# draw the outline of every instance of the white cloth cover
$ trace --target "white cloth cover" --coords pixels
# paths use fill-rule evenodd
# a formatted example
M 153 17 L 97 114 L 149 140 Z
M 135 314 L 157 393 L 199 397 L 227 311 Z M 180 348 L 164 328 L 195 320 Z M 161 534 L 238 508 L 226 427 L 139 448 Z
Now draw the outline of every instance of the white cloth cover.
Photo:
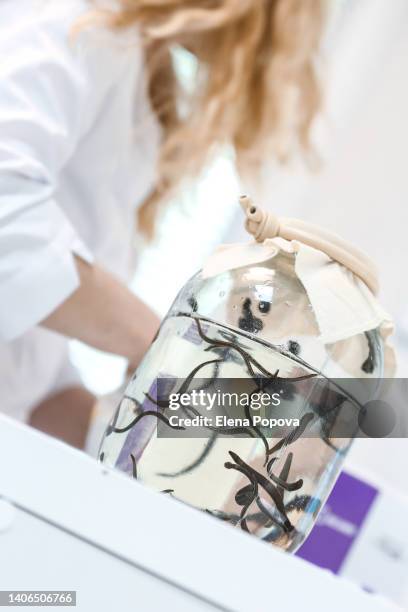
M 379 327 L 385 343 L 385 367 L 384 376 L 389 377 L 393 376 L 395 365 L 394 350 L 388 345 L 388 338 L 394 327 L 391 319 L 365 284 L 349 270 L 320 251 L 297 241 L 287 241 L 281 238 L 266 239 L 263 243 L 252 242 L 243 244 L 222 245 L 209 257 L 203 268 L 203 277 L 210 277 L 242 266 L 261 263 L 266 266 L 281 249 L 294 256 L 295 264 L 295 272 L 305 288 L 316 317 L 321 339 L 324 344 L 330 344 Z

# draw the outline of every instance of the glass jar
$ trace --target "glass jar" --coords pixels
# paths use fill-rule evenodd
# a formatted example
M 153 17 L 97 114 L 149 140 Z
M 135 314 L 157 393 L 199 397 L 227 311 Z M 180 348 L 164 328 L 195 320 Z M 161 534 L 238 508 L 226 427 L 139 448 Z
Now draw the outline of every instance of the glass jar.
M 146 484 L 290 551 L 296 550 L 309 532 L 336 479 L 353 436 L 336 435 L 336 426 L 353 403 L 345 400 L 338 384 L 339 379 L 381 378 L 383 367 L 383 346 L 379 331 L 374 329 L 328 344 L 322 341 L 315 312 L 304 286 L 295 273 L 295 256 L 277 248 L 275 255 L 266 262 L 247 265 L 207 277 L 201 272 L 194 276 L 179 293 L 151 347 L 128 385 L 126 392 L 106 432 L 101 448 L 100 459 L 106 464 L 124 471 Z M 157 392 L 159 379 L 163 379 L 172 391 L 222 387 L 224 391 L 248 390 L 279 395 L 280 404 L 261 409 L 263 415 L 275 415 L 273 419 L 252 427 L 254 408 L 245 404 L 239 406 L 240 416 L 249 418 L 251 425 L 240 428 L 202 426 L 195 435 L 190 427 L 181 432 L 170 427 L 171 408 Z M 205 413 L 206 409 L 185 407 L 184 414 L 191 417 Z M 287 425 L 289 416 L 297 425 Z M 335 383 L 328 392 L 330 380 Z

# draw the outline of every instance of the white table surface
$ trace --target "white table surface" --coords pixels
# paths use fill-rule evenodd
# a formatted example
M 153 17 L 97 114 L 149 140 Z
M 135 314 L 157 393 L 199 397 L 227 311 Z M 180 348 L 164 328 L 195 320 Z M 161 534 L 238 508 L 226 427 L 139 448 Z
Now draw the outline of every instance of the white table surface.
M 283 552 L 186 505 L 150 490 L 118 472 L 107 469 L 81 452 L 0 415 L 0 590 L 77 590 L 77 610 L 85 612 L 140 612 L 227 610 L 248 612 L 279 611 L 343 612 L 352 610 L 379 612 L 397 610 L 394 606 L 379 597 L 365 593 L 353 584 Z

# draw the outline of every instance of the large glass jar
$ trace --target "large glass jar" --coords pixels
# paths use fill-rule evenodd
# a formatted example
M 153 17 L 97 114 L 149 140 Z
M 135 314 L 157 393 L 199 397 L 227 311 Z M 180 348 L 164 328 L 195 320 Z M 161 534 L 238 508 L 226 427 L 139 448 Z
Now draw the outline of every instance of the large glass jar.
M 101 448 L 100 459 L 106 464 L 129 473 L 143 483 L 290 551 L 296 550 L 310 530 L 336 479 L 353 436 L 336 436 L 336 426 L 353 403 L 352 399 L 345 401 L 337 381 L 341 379 L 379 378 L 383 373 L 383 349 L 381 337 L 377 329 L 365 331 L 330 344 L 322 342 L 313 306 L 295 270 L 295 257 L 277 247 L 275 255 L 266 262 L 247 265 L 207 277 L 201 272 L 194 276 L 179 293 L 150 349 L 133 377 L 105 435 Z M 199 436 L 190 431 L 176 432 L 166 424 L 171 415 L 168 404 L 157 397 L 157 381 L 161 378 L 190 390 L 226 382 L 224 389 L 248 388 L 253 383 L 255 390 L 272 388 L 280 393 L 280 404 L 271 408 L 275 416 L 297 418 L 299 425 L 292 427 L 278 419 L 275 426 L 262 425 L 229 432 L 223 427 L 201 427 Z M 201 409 L 184 409 L 188 416 L 197 416 Z M 243 405 L 241 416 L 248 416 L 248 406 Z M 335 381 L 329 393 L 326 384 Z

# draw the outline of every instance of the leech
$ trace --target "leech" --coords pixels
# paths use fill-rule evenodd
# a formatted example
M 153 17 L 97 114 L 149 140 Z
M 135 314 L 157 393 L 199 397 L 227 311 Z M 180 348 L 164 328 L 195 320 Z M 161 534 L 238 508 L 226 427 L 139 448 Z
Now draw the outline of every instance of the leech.
M 179 396 L 180 395 L 188 391 L 190 385 L 198 371 L 204 367 L 211 364 L 218 364 L 222 362 L 222 360 L 220 359 L 215 359 L 203 362 L 194 368 L 190 373 L 181 386 L 178 392 Z
M 234 333 L 218 330 L 218 333 L 226 340 L 232 343 L 232 344 L 236 344 L 241 347 L 241 348 L 250 350 L 251 349 L 247 345 L 243 345 L 239 344 L 238 343 L 236 336 Z
M 251 333 L 256 333 L 263 329 L 264 325 L 261 319 L 255 317 L 251 309 L 251 302 L 250 298 L 246 298 L 242 306 L 242 314 L 243 316 L 238 319 L 238 324 L 239 328 Z
M 263 503 L 263 502 L 259 495 L 258 495 L 255 501 L 258 507 L 264 515 L 266 515 L 271 522 L 282 529 L 285 530 L 284 526 L 277 519 Z
M 113 419 L 112 423 L 109 424 L 106 430 L 106 432 L 105 436 L 107 437 L 113 432 L 119 417 L 121 405 L 121 402 L 120 402 L 116 409 Z
M 330 382 L 324 384 L 321 392 L 318 398 L 317 403 L 314 399 L 314 395 L 315 389 L 313 389 L 310 398 L 310 403 L 312 406 L 317 406 L 317 412 L 320 417 L 326 417 L 338 406 L 334 406 L 329 409 L 327 408 L 328 402 L 330 395 Z M 318 387 L 318 391 L 321 389 Z
M 268 462 L 266 466 L 266 470 L 269 476 L 269 473 L 271 469 L 273 464 L 277 459 L 277 457 L 272 457 Z
M 293 453 L 289 452 L 286 459 L 281 471 L 279 475 L 279 478 L 285 481 L 288 479 L 291 466 L 293 458 Z M 284 497 L 284 487 L 278 487 L 278 490 L 282 497 L 283 499 Z M 269 477 L 271 478 L 271 473 L 269 473 Z M 303 480 L 302 483 L 303 485 Z
M 284 518 L 284 527 L 286 531 L 290 531 L 294 528 L 286 514 L 282 497 L 278 492 L 276 487 L 265 477 L 243 461 L 237 454 L 232 451 L 229 451 L 230 456 L 234 460 L 236 464 L 244 468 L 251 474 L 270 496 L 274 502 L 278 510 Z
M 288 343 L 288 351 L 294 355 L 299 355 L 301 350 L 300 344 L 296 341 L 292 340 L 289 340 Z
M 294 528 L 286 514 L 282 498 L 278 493 L 276 487 L 261 474 L 244 462 L 237 454 L 232 451 L 228 452 L 237 465 L 232 469 L 237 469 L 241 468 L 244 472 L 251 480 L 255 479 L 258 484 L 262 486 L 267 493 L 268 493 L 275 504 L 278 510 L 284 519 L 283 528 L 288 532 Z M 232 468 L 235 464 L 226 463 L 224 467 Z
M 246 514 L 249 508 L 258 495 L 258 484 L 254 475 L 249 472 L 245 467 L 230 462 L 226 462 L 223 466 L 227 469 L 233 469 L 245 475 L 249 479 L 251 484 L 247 486 L 252 487 L 252 493 L 251 497 L 248 495 L 245 501 L 246 501 L 241 510 L 239 520 L 241 527 L 244 531 L 250 532 L 248 527 L 246 518 Z M 245 489 L 248 487 L 244 487 Z
M 325 435 L 324 434 L 321 438 L 326 444 L 328 446 L 337 453 L 341 455 L 345 455 L 351 443 L 351 440 L 348 446 L 344 449 L 342 449 L 338 447 L 331 441 L 329 436 Z
M 289 483 L 287 480 L 289 473 L 293 457 L 293 453 L 289 453 L 286 459 L 285 463 L 279 476 L 274 475 L 269 469 L 268 472 L 270 479 L 278 485 L 277 489 L 279 493 L 283 499 L 284 491 L 295 491 L 300 489 L 303 485 L 303 479 L 299 479 L 293 483 Z
M 123 428 L 119 428 L 115 427 L 111 429 L 116 433 L 124 433 L 128 431 L 134 427 L 141 419 L 147 416 L 151 416 L 155 417 L 163 422 L 172 429 L 179 430 L 185 430 L 185 427 L 179 426 L 171 425 L 170 421 L 162 414 L 156 411 L 145 411 L 137 416 L 133 421 Z
M 264 445 L 265 449 L 265 456 L 264 467 L 268 461 L 268 457 L 269 445 L 267 440 L 262 431 L 256 426 L 253 423 L 252 415 L 250 411 L 250 407 L 249 403 L 244 406 L 244 412 L 246 417 L 249 421 L 253 430 L 262 441 Z M 255 389 L 250 395 L 251 399 L 254 392 L 255 393 Z M 257 387 L 256 391 L 258 391 Z
M 253 433 L 247 428 L 241 427 L 230 427 L 226 428 L 218 427 L 207 425 L 206 427 L 210 430 L 217 433 L 221 435 L 239 435 L 239 434 L 252 437 L 253 438 L 255 437 Z
M 283 438 L 271 448 L 269 449 L 268 454 L 269 455 L 273 454 L 279 450 L 284 446 L 286 438 Z M 275 459 L 274 457 L 273 459 Z
M 248 510 L 249 506 L 246 506 L 242 508 L 240 515 L 240 521 L 241 529 L 247 532 L 248 533 L 250 533 L 250 531 L 248 527 L 247 520 L 245 516 Z
M 204 511 L 214 517 L 220 520 L 226 521 L 230 521 L 234 520 L 237 522 L 239 521 L 239 517 L 237 515 L 235 516 L 230 515 L 222 511 L 216 510 L 213 511 L 208 509 L 205 509 Z
M 291 484 L 270 472 L 269 477 L 274 483 L 278 485 L 277 489 L 280 494 L 283 495 L 283 490 L 290 491 L 295 491 L 300 489 L 303 485 L 303 479 L 299 479 Z
M 338 394 L 338 402 L 328 407 L 328 402 L 330 395 L 330 384 L 328 381 L 316 403 L 313 399 L 313 394 L 310 400 L 311 407 L 321 420 L 321 438 L 324 443 L 335 451 L 343 454 L 343 451 L 332 443 L 330 439 L 333 425 L 347 398 L 340 394 Z
M 368 343 L 368 348 L 369 350 L 367 359 L 362 364 L 361 368 L 365 373 L 372 374 L 376 365 L 375 352 L 374 343 L 371 336 L 372 332 L 363 332 L 366 338 Z
M 337 403 L 328 408 L 327 406 L 330 395 L 330 387 L 328 383 L 324 388 L 323 392 L 320 397 L 318 413 L 322 421 L 321 430 L 321 438 L 330 448 L 339 453 L 343 453 L 346 452 L 334 445 L 330 439 L 332 436 L 332 431 L 335 426 L 336 420 L 341 410 L 346 399 L 344 396 L 339 395 Z M 351 433 L 349 437 L 352 437 Z
M 211 360 L 202 363 L 197 366 L 192 370 L 188 376 L 183 382 L 180 388 L 177 393 L 180 395 L 186 392 L 195 376 L 198 371 L 207 365 L 212 364 L 219 363 L 223 361 L 219 359 Z M 169 400 L 161 400 L 152 398 L 149 393 L 145 393 L 145 395 L 150 401 L 156 405 L 161 408 L 169 408 Z
M 244 361 L 246 365 L 251 376 L 254 377 L 255 375 L 250 362 L 249 357 L 245 350 L 238 345 L 231 342 L 214 339 L 206 336 L 202 329 L 199 318 L 195 318 L 196 323 L 200 337 L 211 346 L 216 347 L 221 347 L 236 350 L 240 354 Z
M 195 389 L 199 391 L 201 390 L 205 390 L 211 387 L 212 384 L 218 379 L 219 371 L 221 361 L 221 359 L 219 363 L 215 363 L 211 377 L 207 379 L 207 382 L 200 386 Z M 222 362 L 224 362 L 226 357 L 222 357 Z
M 266 301 L 263 301 L 263 300 L 259 302 L 258 307 L 259 311 L 264 314 L 268 313 L 270 311 L 271 303 Z
M 165 489 L 160 491 L 163 494 L 170 494 L 174 493 L 174 489 Z
M 224 346 L 225 342 L 221 347 L 216 341 L 208 346 L 205 350 L 205 352 L 209 351 L 213 351 L 217 349 L 221 349 L 229 352 L 231 349 L 236 350 L 241 357 L 244 361 L 247 367 L 249 373 L 252 378 L 256 378 L 256 375 L 247 356 L 244 351 L 243 351 L 236 345 L 232 344 L 228 348 Z M 225 356 L 223 360 L 224 361 L 226 360 Z
M 321 375 L 322 377 L 327 378 L 323 373 L 315 368 L 299 357 L 294 355 L 283 349 L 281 345 L 274 345 L 259 337 L 258 336 L 257 342 L 273 350 L 286 357 L 289 357 L 293 361 L 312 371 L 317 375 Z M 230 329 L 225 325 L 208 317 L 199 316 L 201 317 L 192 316 L 195 321 L 203 321 L 217 325 L 217 326 L 228 330 L 230 334 Z M 251 341 L 252 337 L 244 331 L 237 329 L 235 333 Z M 189 313 L 180 312 L 175 316 L 184 317 L 191 317 Z
M 286 437 L 282 439 L 273 447 L 268 451 L 268 455 L 272 454 L 278 450 L 284 445 L 289 445 L 296 441 L 304 432 L 311 420 L 313 420 L 315 415 L 312 413 L 306 413 L 302 418 L 300 422 L 299 426 L 295 427 Z
M 190 307 L 191 307 L 192 311 L 192 312 L 196 312 L 198 309 L 198 303 L 196 298 L 192 295 L 188 298 L 187 302 Z
M 299 426 L 294 429 L 294 431 L 287 437 L 289 438 L 288 443 L 290 444 L 298 440 L 300 436 L 304 433 L 307 427 L 314 419 L 314 413 L 306 413 L 301 419 Z
M 251 503 L 254 499 L 254 487 L 251 483 L 238 490 L 235 495 L 235 500 L 238 505 L 243 506 L 248 505 L 246 504 Z
M 288 358 L 296 363 L 313 372 L 315 376 L 319 376 L 326 380 L 329 380 L 327 376 L 320 370 L 310 364 L 300 357 L 293 354 L 286 350 L 280 345 L 273 344 L 260 337 L 257 337 L 257 342 L 266 347 L 273 350 L 279 354 Z M 208 323 L 217 325 L 217 327 L 225 329 L 230 333 L 230 328 L 224 324 L 214 320 L 209 317 L 200 316 L 199 318 L 187 312 L 180 311 L 174 316 L 181 317 L 189 317 L 195 320 L 196 322 L 200 320 Z M 333 380 L 329 381 L 350 399 L 353 404 L 357 405 L 359 409 L 363 408 L 360 402 Z M 237 329 L 234 333 L 252 341 L 252 336 L 244 331 L 239 329 Z M 292 381 L 302 380 L 306 377 L 302 377 L 299 379 L 294 378 L 282 379 Z
M 136 460 L 133 454 L 131 453 L 130 452 L 130 456 L 132 463 L 132 474 L 134 479 L 137 479 L 137 469 Z
M 241 347 L 237 344 L 231 342 L 214 339 L 209 337 L 205 335 L 200 324 L 200 321 L 197 317 L 195 320 L 198 328 L 198 332 L 201 338 L 212 346 L 217 347 L 222 347 L 230 349 L 235 350 L 240 354 L 244 361 L 251 376 L 255 379 L 256 375 L 251 364 L 254 363 L 259 369 L 263 368 L 253 358 L 249 356 L 247 352 Z
M 185 393 L 188 389 L 192 381 L 199 370 L 209 364 L 219 364 L 224 360 L 218 359 L 202 362 L 192 370 L 181 386 L 178 392 L 180 394 Z M 237 427 L 225 428 L 207 426 L 208 429 L 219 434 L 226 435 L 244 434 L 253 436 L 248 428 Z M 168 400 L 164 400 L 154 399 L 149 393 L 145 393 L 145 396 L 153 403 L 159 407 L 164 409 L 169 406 Z M 238 348 L 240 353 L 246 362 L 248 359 L 248 365 L 251 375 L 255 376 L 250 364 L 250 359 L 243 349 Z M 199 334 L 204 341 L 211 342 L 211 339 L 206 337 L 201 327 L 199 320 L 195 319 L 198 329 Z M 264 435 L 258 429 L 258 435 L 262 440 L 265 446 L 266 452 L 268 452 L 269 446 Z M 217 341 L 217 344 L 224 347 L 231 347 L 237 349 L 236 346 L 224 341 Z M 203 416 L 191 407 L 185 407 L 189 409 L 197 416 Z
M 287 380 L 278 377 L 267 370 L 262 365 L 239 346 L 225 341 L 217 340 L 209 337 L 205 335 L 201 328 L 200 319 L 194 318 L 196 322 L 199 334 L 202 339 L 211 345 L 227 347 L 233 350 L 237 350 L 243 358 L 252 377 L 257 377 L 252 367 L 253 364 L 259 371 L 269 378 L 279 381 Z M 299 382 L 316 376 L 315 373 L 288 379 L 292 382 Z
M 258 362 L 240 347 L 229 342 L 213 339 L 206 336 L 201 327 L 200 320 L 197 318 L 195 319 L 200 337 L 205 341 L 211 345 L 207 348 L 218 347 L 222 347 L 236 350 L 242 357 L 252 378 L 259 384 L 258 380 L 252 367 L 252 364 L 256 366 L 263 374 L 275 381 L 282 381 L 285 380 L 278 377 L 279 369 L 273 374 L 267 370 Z M 269 448 L 269 445 L 263 433 L 256 427 L 252 425 L 252 427 L 257 433 L 258 437 L 260 437 L 265 447 L 266 453 L 265 461 L 264 465 L 266 466 Z M 315 377 L 315 374 L 311 374 L 303 376 L 289 379 L 293 383 Z M 264 385 L 268 386 L 267 380 Z M 252 419 L 247 416 L 251 421 L 252 424 Z
M 169 473 L 158 473 L 158 476 L 169 478 L 169 477 L 174 478 L 184 475 L 191 472 L 195 469 L 199 467 L 206 458 L 210 452 L 213 447 L 218 436 L 216 432 L 213 432 L 201 454 L 199 456 L 195 461 L 183 469 L 177 472 Z
M 218 510 L 214 510 L 204 509 L 203 511 L 208 514 L 218 519 L 226 522 L 230 522 L 235 527 L 240 521 L 240 515 L 232 513 L 228 513 Z M 254 512 L 249 514 L 246 514 L 245 519 L 247 521 L 256 522 L 259 526 L 266 527 L 265 518 L 265 513 L 262 511 L 258 512 Z M 273 523 L 278 525 L 275 516 Z M 282 529 L 281 523 L 279 524 L 281 531 Z M 270 523 L 272 521 L 268 519 Z
M 99 459 L 102 463 L 103 462 L 105 453 L 103 452 L 102 452 L 99 457 Z
M 273 529 L 272 531 L 265 536 L 261 538 L 262 540 L 263 541 L 268 543 L 271 542 L 275 542 L 280 539 L 281 539 L 282 535 L 277 529 Z M 294 527 L 291 533 L 292 542 L 299 533 L 298 530 Z M 287 539 L 286 542 L 288 541 Z
M 305 511 L 307 507 L 315 499 L 308 495 L 300 495 L 302 496 L 297 496 L 285 505 L 286 512 L 290 512 L 294 510 L 301 511 Z M 318 500 L 320 507 L 320 501 Z
M 133 403 L 134 405 L 134 412 L 136 415 L 141 408 L 141 404 L 137 400 L 130 396 L 126 394 L 125 394 L 122 399 L 125 399 Z

